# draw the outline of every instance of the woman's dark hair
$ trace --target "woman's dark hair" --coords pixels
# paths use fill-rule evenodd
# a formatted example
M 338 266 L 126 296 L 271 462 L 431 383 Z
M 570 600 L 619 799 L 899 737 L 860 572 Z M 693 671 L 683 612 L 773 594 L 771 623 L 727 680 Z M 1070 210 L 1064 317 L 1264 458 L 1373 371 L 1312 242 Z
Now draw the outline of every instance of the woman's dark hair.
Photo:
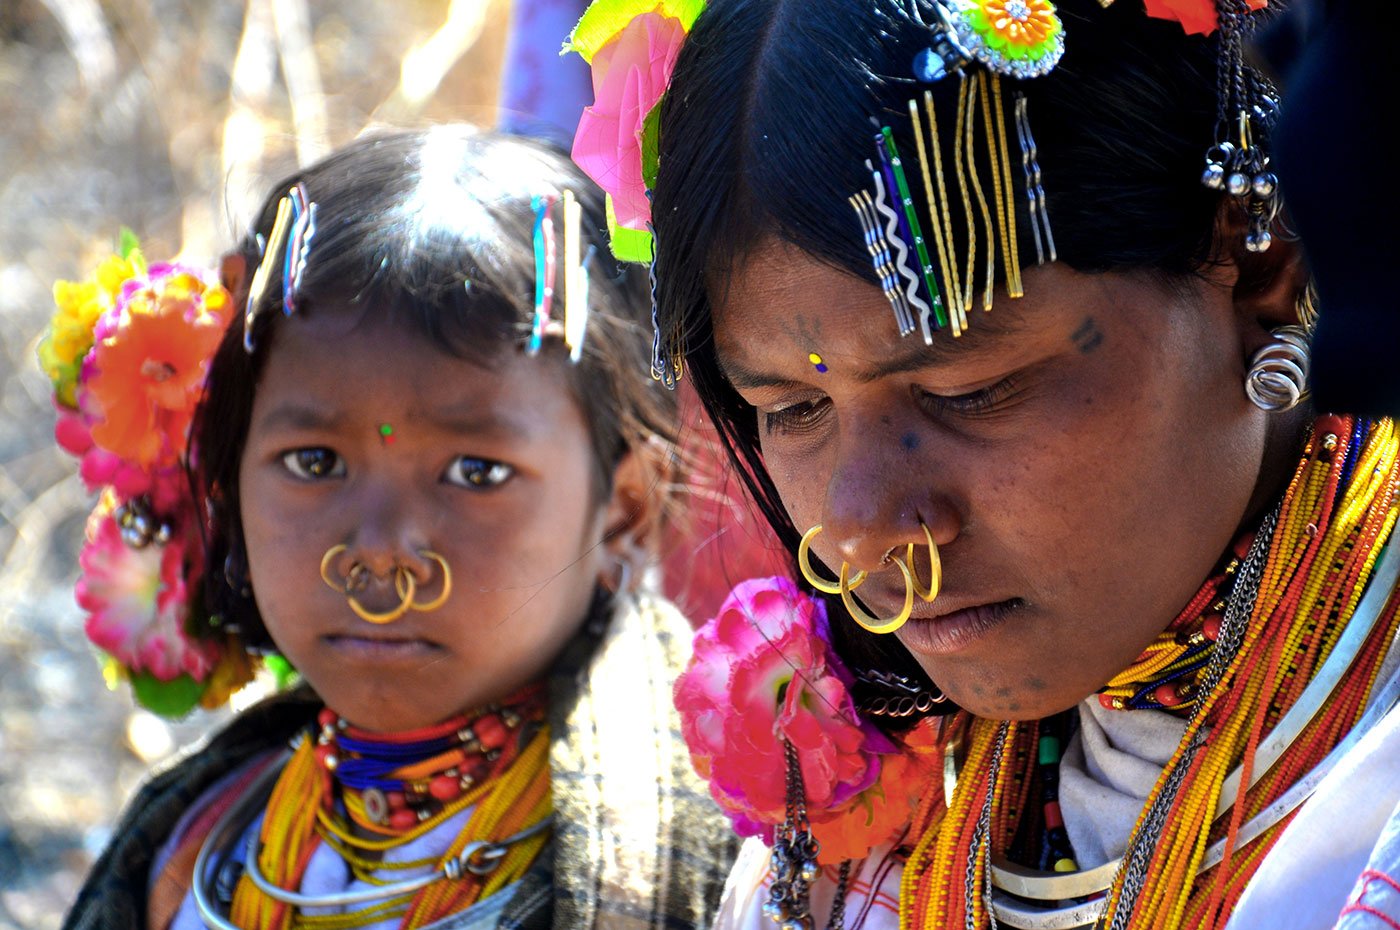
M 653 198 L 660 329 L 680 341 L 687 372 L 756 503 L 791 552 L 800 537 L 764 468 L 756 416 L 718 370 L 710 312 L 731 269 L 765 239 L 782 239 L 824 263 L 877 285 L 849 196 L 869 186 L 876 128 L 889 125 L 903 153 L 916 150 L 906 102 L 930 89 L 942 113 L 953 112 L 959 80 L 954 76 L 930 85 L 914 80 L 912 64 L 932 35 L 922 21 L 935 22 L 927 0 L 709 0 L 679 55 L 660 118 L 661 160 Z M 1121 0 L 1106 10 L 1095 0 L 1058 2 L 1067 47 L 1059 66 L 1046 78 L 1002 82 L 1027 97 L 1059 259 L 1080 272 L 1142 270 L 1166 277 L 1193 274 L 1215 257 L 1215 226 L 1221 196 L 1200 184 L 1203 156 L 1216 134 L 1216 41 L 1185 35 L 1179 23 L 1148 18 L 1137 0 Z M 848 620 L 835 624 L 840 648 L 852 663 L 922 675 L 904 650 L 861 632 Z M 1022 197 L 1017 197 L 1021 230 L 1031 222 Z M 942 132 L 945 163 L 951 163 L 950 131 Z M 955 240 L 963 219 L 954 204 Z M 933 219 L 919 206 L 924 229 Z M 1021 252 L 1023 266 L 1037 257 Z
M 571 390 L 586 418 L 595 452 L 595 493 L 600 500 L 609 491 L 614 468 L 630 448 L 661 464 L 651 445 L 670 448 L 678 431 L 674 397 L 654 384 L 649 375 L 650 313 L 645 272 L 617 265 L 608 251 L 603 195 L 560 151 L 537 141 L 457 125 L 365 136 L 276 184 L 258 212 L 253 228 L 223 262 L 237 311 L 214 358 L 194 428 L 196 493 L 207 501 L 206 596 L 213 614 L 236 626 L 248 646 L 267 646 L 266 632 L 247 589 L 238 474 L 259 379 L 283 316 L 282 262 L 274 259 L 262 301 L 253 308 L 252 353 L 244 350 L 244 303 L 283 195 L 299 183 L 316 207 L 316 230 L 295 302 L 295 314 L 387 314 L 443 351 L 487 366 L 504 351 L 522 351 L 535 313 L 534 197 L 574 192 L 582 208 L 583 249 L 595 248 L 589 265 L 590 311 L 582 358 L 573 364 L 559 339 L 547 339 L 540 355 L 567 369 Z M 656 483 L 663 494 L 676 485 L 674 473 Z

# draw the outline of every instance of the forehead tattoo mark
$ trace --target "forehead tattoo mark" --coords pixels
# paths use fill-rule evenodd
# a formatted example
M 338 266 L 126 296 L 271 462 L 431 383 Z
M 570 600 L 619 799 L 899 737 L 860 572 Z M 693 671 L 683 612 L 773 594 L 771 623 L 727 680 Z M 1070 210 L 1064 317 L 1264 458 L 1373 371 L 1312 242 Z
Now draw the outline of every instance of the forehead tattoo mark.
M 910 431 L 905 433 L 901 436 L 900 443 L 905 450 L 911 452 L 915 451 L 919 448 L 920 442 L 919 438 L 914 432 Z
M 1088 354 L 1099 348 L 1103 341 L 1104 336 L 1093 317 L 1087 317 L 1072 334 L 1072 340 L 1082 354 Z

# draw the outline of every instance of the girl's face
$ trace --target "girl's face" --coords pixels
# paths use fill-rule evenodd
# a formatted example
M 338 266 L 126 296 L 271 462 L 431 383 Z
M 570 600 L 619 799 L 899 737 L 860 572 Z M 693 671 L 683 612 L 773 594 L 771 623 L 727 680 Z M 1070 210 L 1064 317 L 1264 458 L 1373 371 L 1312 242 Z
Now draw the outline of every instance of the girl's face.
M 597 500 L 594 455 L 586 422 L 557 363 L 504 349 L 489 368 L 452 357 L 376 313 L 359 321 L 332 313 L 280 320 L 256 394 L 246 448 L 240 463 L 241 515 L 256 603 L 274 642 L 331 708 L 359 727 L 383 731 L 423 727 L 499 698 L 541 676 L 586 616 L 598 579 L 611 565 L 602 541 L 608 528 L 627 524 L 618 499 Z M 421 554 L 428 549 L 445 557 L 454 577 L 450 598 L 435 612 L 412 611 L 392 623 L 376 626 L 356 616 L 343 594 L 326 586 L 319 575 L 323 554 L 338 544 L 348 548 L 332 565 L 338 579 L 356 562 L 369 569 L 369 584 L 356 595 L 368 610 L 385 611 L 401 601 L 394 588 L 394 567 L 408 566 L 420 581 L 419 601 L 431 600 L 441 590 L 441 569 Z
M 1265 322 L 1236 308 L 1229 283 L 1200 280 L 1169 288 L 1142 276 L 1076 274 L 1058 263 L 1025 271 L 1025 298 L 1013 301 L 1000 294 L 990 314 L 978 309 L 961 339 L 941 331 L 927 347 L 917 333 L 901 340 L 882 292 L 784 245 L 769 243 L 738 270 L 714 316 L 720 364 L 733 386 L 756 410 L 764 460 L 798 531 L 823 524 L 813 548 L 824 563 L 873 572 L 858 594 L 876 616 L 892 616 L 903 603 L 903 581 L 884 556 L 914 542 L 923 579 L 928 573 L 921 522 L 929 527 L 942 555 L 943 591 L 895 635 L 954 701 L 977 714 L 1002 719 L 1033 719 L 1065 708 L 1091 694 L 1134 659 L 1189 600 L 1246 519 L 1286 478 L 1293 438 L 1247 401 L 1242 385 L 1247 357 L 1268 338 Z M 808 353 L 819 353 L 826 370 L 818 371 Z

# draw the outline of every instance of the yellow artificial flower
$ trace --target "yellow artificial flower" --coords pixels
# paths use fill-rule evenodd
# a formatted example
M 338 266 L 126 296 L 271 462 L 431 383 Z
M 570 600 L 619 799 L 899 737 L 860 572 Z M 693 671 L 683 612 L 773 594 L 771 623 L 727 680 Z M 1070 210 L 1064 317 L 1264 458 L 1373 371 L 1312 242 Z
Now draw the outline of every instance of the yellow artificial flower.
M 62 280 L 55 282 L 53 293 L 56 307 L 47 331 L 38 348 L 39 364 L 52 382 L 57 400 L 67 407 L 76 407 L 75 390 L 84 359 L 92 349 L 94 328 L 102 315 L 114 306 L 125 281 L 145 273 L 146 264 L 139 250 L 132 250 L 126 259 L 114 254 L 101 262 L 91 280 L 78 282 Z

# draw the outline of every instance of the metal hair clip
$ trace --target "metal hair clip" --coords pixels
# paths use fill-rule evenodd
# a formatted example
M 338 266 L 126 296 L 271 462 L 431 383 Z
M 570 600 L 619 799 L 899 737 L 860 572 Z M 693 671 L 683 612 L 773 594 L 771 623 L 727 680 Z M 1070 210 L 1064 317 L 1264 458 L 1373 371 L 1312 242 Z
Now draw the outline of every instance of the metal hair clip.
M 880 228 L 876 202 L 867 190 L 862 190 L 848 199 L 856 213 L 862 227 L 866 247 L 879 280 L 882 291 L 894 310 L 896 321 L 902 336 L 913 330 L 913 317 L 904 292 L 900 289 L 897 273 L 892 262 L 890 243 Z M 872 173 L 879 193 L 883 194 L 883 184 L 877 171 Z M 886 208 L 892 222 L 893 213 Z
M 245 307 L 243 343 L 246 352 L 251 355 L 255 350 L 253 334 L 260 306 L 265 295 L 271 274 L 281 255 L 282 269 L 282 304 L 284 314 L 291 315 L 295 310 L 296 299 L 306 270 L 312 241 L 316 232 L 316 204 L 310 200 L 303 182 L 299 182 L 279 200 L 272 228 L 266 240 L 259 234 L 254 236 L 262 255 L 252 278 Z
M 304 184 L 298 183 L 289 193 L 292 206 L 292 223 L 289 241 L 284 261 L 283 282 L 283 313 L 290 316 L 295 310 L 296 299 L 305 273 L 313 239 L 317 230 L 315 218 L 317 205 L 309 199 Z
M 257 318 L 257 312 L 267 288 L 271 270 L 284 243 L 292 221 L 293 204 L 290 192 L 279 200 L 272 228 L 262 250 L 261 260 L 251 279 L 245 310 L 243 344 L 246 352 L 251 355 L 255 350 L 253 332 Z
M 920 0 L 910 0 L 911 16 L 931 31 L 930 45 L 916 54 L 913 64 L 913 75 L 919 80 L 926 83 L 932 83 L 940 80 L 949 74 L 962 70 L 973 58 L 972 54 L 959 38 L 951 13 L 942 2 L 933 2 L 929 4 L 938 22 L 930 24 L 922 15 Z
M 1015 94 L 1014 110 L 1017 133 L 1022 155 L 1022 163 L 1026 184 L 1026 194 L 1037 256 L 1038 264 L 1045 264 L 1047 260 L 1052 262 L 1057 260 L 1057 254 L 1048 214 L 1035 141 L 1029 123 L 1027 98 L 1019 92 Z

